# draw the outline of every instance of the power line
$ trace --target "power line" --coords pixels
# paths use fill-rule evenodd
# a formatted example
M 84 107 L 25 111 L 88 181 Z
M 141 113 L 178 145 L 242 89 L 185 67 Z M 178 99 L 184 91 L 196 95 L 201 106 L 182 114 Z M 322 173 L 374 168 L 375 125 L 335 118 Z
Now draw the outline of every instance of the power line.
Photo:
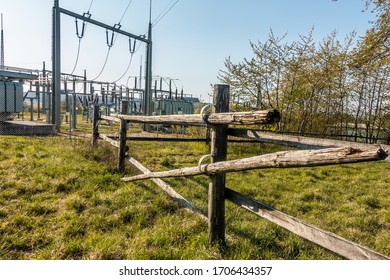
M 136 41 L 134 41 L 134 44 L 132 48 L 131 43 L 130 37 L 129 39 L 129 50 L 131 55 L 130 58 L 128 65 L 124 73 L 124 74 L 121 75 L 120 78 L 116 79 L 113 83 L 115 83 L 122 79 L 125 76 L 129 69 L 131 65 L 134 53 L 136 52 L 135 47 Z M 133 0 L 129 0 L 128 4 L 125 10 L 120 19 L 119 23 L 115 25 L 119 28 L 117 29 L 121 28 L 121 23 L 127 12 Z M 112 42 L 115 43 L 117 38 L 119 34 L 116 34 L 115 38 L 116 39 Z M 139 46 L 137 49 L 138 50 Z
M 71 75 L 73 75 L 74 71 L 75 71 L 78 64 L 80 54 L 81 44 L 81 40 L 84 36 L 87 24 L 84 20 L 81 31 L 81 33 L 80 35 L 78 23 L 77 17 L 75 21 L 76 27 L 76 34 L 79 40 L 78 43 L 78 48 L 77 52 L 76 59 Z M 91 0 L 87 13 L 84 13 L 84 17 L 85 16 L 89 18 L 91 17 L 90 11 L 94 0 Z
M 164 9 L 155 20 L 154 24 L 153 22 L 153 27 L 159 23 L 171 10 L 180 0 L 174 0 L 170 2 L 167 7 L 169 7 L 168 9 Z M 175 1 L 174 3 L 172 2 Z M 168 6 L 171 5 L 170 7 Z M 165 14 L 164 12 L 165 10 Z
M 97 80 L 100 77 L 104 70 L 107 64 L 108 59 L 110 54 L 111 47 L 109 47 L 108 50 L 105 61 L 101 70 L 99 74 L 93 79 L 91 80 L 93 81 Z
M 98 75 L 93 79 L 91 80 L 93 81 L 97 80 L 102 74 L 107 65 L 108 60 L 110 55 L 110 52 L 112 47 L 115 43 L 118 35 L 119 35 L 117 32 L 113 31 L 110 37 L 107 29 L 106 31 L 106 38 L 108 49 L 106 57 L 102 68 Z M 72 75 L 77 66 L 79 58 L 80 52 L 81 40 L 84 36 L 84 34 L 86 26 L 86 22 L 84 20 L 82 30 L 80 36 L 77 19 L 76 20 L 76 34 L 79 39 L 78 49 L 77 54 L 76 60 L 72 73 Z M 121 27 L 121 23 L 127 12 L 133 0 L 129 0 L 129 1 L 125 10 L 122 15 L 118 24 L 115 24 L 114 29 L 115 27 L 118 31 Z M 123 77 L 127 72 L 130 67 L 132 60 L 133 55 L 135 51 L 135 42 L 134 40 L 134 45 L 132 49 L 130 45 L 130 51 L 131 55 L 129 63 L 126 70 L 125 74 L 120 77 L 117 81 L 123 78 Z M 94 1 L 95 0 L 91 0 L 88 11 L 88 12 L 83 14 L 90 18 L 91 14 L 90 15 L 90 10 Z M 116 36 L 114 34 L 117 33 Z M 139 46 L 137 49 L 138 50 Z
M 81 44 L 81 39 L 83 38 L 79 38 L 78 47 L 78 49 L 76 59 L 75 64 L 72 71 L 70 75 L 73 75 L 78 64 L 80 52 Z
M 155 19 L 154 22 L 156 22 L 164 13 L 168 8 L 175 0 L 172 0 L 160 13 Z
M 133 0 L 129 0 L 129 2 L 118 24 L 115 24 L 115 27 L 119 29 L 121 28 L 121 23 L 127 12 L 129 7 L 131 4 Z M 115 38 L 113 42 L 114 43 L 115 43 L 119 34 L 116 34 Z
M 127 67 L 125 71 L 119 78 L 112 82 L 114 83 L 114 84 L 121 80 L 126 74 L 128 71 L 131 65 L 133 58 L 134 53 L 131 53 L 130 59 Z
M 119 26 L 122 21 L 127 12 L 129 7 L 133 0 L 130 0 L 121 18 L 119 22 Z
M 90 10 L 94 1 L 95 0 L 91 0 L 87 14 L 88 13 L 89 15 L 90 11 Z
M 138 49 L 135 49 L 136 41 L 134 41 L 134 45 L 132 47 L 131 45 L 131 41 L 129 41 L 129 50 L 131 55 L 130 58 L 128 65 L 125 71 L 119 78 L 112 82 L 115 83 L 117 83 L 119 81 L 125 76 L 130 68 L 133 59 L 134 53 L 136 53 L 137 52 L 141 45 L 140 43 L 137 48 Z

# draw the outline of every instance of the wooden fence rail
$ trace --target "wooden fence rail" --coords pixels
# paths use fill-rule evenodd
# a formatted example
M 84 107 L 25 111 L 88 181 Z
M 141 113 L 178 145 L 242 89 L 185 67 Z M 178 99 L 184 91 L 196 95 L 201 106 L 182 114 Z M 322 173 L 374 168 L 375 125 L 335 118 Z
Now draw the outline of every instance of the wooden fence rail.
M 116 122 L 120 122 L 120 120 L 126 120 L 133 123 L 162 124 L 173 125 L 203 125 L 207 124 L 211 125 L 234 124 L 238 125 L 241 124 L 245 125 L 260 124 L 270 124 L 279 122 L 280 118 L 280 113 L 276 110 L 264 110 L 260 111 L 245 112 L 223 113 L 213 113 L 208 115 L 194 114 L 170 115 L 147 116 L 115 114 L 110 116 L 101 116 L 101 119 Z
M 329 232 L 325 231 L 314 226 L 301 221 L 293 217 L 279 211 L 265 204 L 226 188 L 225 191 L 225 198 L 257 215 L 266 219 L 300 236 L 329 250 L 339 255 L 349 259 L 369 260 L 388 259 L 388 257 L 351 241 Z
M 390 146 L 360 144 L 335 140 L 328 140 L 295 136 L 280 135 L 245 129 L 229 128 L 229 124 L 268 124 L 278 122 L 280 118 L 279 112 L 275 110 L 270 110 L 236 113 L 228 113 L 229 95 L 229 86 L 223 85 L 215 85 L 214 89 L 213 110 L 211 114 L 205 115 L 142 116 L 128 116 L 123 108 L 122 114 L 109 116 L 97 116 L 98 108 L 95 107 L 92 143 L 96 145 L 98 137 L 102 138 L 119 148 L 118 170 L 123 171 L 125 158 L 144 174 L 121 179 L 125 181 L 151 179 L 185 208 L 189 209 L 199 214 L 209 222 L 209 243 L 225 243 L 225 199 L 230 200 L 234 203 L 294 233 L 342 256 L 351 259 L 389 259 L 389 257 L 336 235 L 322 230 L 274 209 L 266 204 L 254 200 L 225 187 L 226 173 L 252 169 L 269 168 L 282 168 L 351 163 L 364 161 L 381 160 L 387 158 Z M 126 155 L 127 147 L 125 141 L 131 139 L 126 134 L 127 122 L 151 124 L 192 125 L 206 125 L 211 126 L 211 163 L 198 166 L 160 172 L 152 172 L 130 156 Z M 165 177 L 190 176 L 204 174 L 210 176 L 208 218 L 161 179 Z M 262 142 L 293 146 L 309 150 L 287 151 L 263 155 L 242 159 L 226 161 L 228 135 Z M 98 132 L 98 119 L 121 123 L 118 141 Z M 124 102 L 123 106 L 128 107 Z
M 354 142 L 340 140 L 317 138 L 311 137 L 297 136 L 265 132 L 254 130 L 233 128 L 229 128 L 228 133 L 231 136 L 255 140 L 259 142 L 265 143 L 269 143 L 304 149 L 319 149 L 335 147 L 351 147 L 357 149 L 364 150 L 368 150 L 376 148 L 383 149 L 387 154 L 390 150 L 390 145 L 376 144 L 368 144 L 364 143 Z M 390 156 L 384 160 L 390 160 Z
M 285 151 L 242 159 L 226 161 L 201 165 L 197 167 L 190 167 L 166 171 L 149 173 L 121 179 L 126 182 L 154 178 L 163 178 L 172 177 L 193 176 L 203 174 L 207 175 L 212 174 L 224 173 L 242 171 L 255 169 L 276 168 L 302 167 L 341 164 L 367 161 L 382 160 L 388 156 L 382 149 L 372 149 L 368 151 L 363 151 L 353 148 L 348 147 L 344 148 L 334 148 L 318 150 Z

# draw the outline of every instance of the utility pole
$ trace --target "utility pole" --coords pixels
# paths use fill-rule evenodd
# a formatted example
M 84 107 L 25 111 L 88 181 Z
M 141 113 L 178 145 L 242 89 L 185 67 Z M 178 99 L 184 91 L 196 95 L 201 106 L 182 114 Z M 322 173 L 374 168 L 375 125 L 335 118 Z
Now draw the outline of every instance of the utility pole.
M 4 40 L 3 23 L 3 15 L 1 12 L 1 56 L 0 69 L 4 69 L 5 62 L 4 59 Z
M 61 35 L 60 20 L 61 14 L 59 8 L 59 0 L 54 0 L 53 15 L 53 27 L 52 50 L 52 69 L 53 73 L 52 102 L 52 124 L 54 124 L 58 133 L 60 131 L 61 121 Z
M 151 16 L 152 4 L 152 0 L 150 0 L 150 16 L 149 21 L 148 36 L 148 40 L 146 50 L 146 63 L 145 82 L 144 103 L 144 115 L 149 116 L 152 114 L 152 90 L 151 92 L 152 84 L 152 29 Z M 150 125 L 145 123 L 144 128 L 145 132 L 150 130 Z

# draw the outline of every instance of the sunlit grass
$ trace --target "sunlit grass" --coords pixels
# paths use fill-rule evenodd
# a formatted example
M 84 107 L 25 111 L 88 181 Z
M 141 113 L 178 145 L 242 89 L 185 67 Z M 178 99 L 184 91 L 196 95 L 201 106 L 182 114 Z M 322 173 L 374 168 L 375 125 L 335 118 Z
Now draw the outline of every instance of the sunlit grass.
M 89 140 L 79 140 L 57 137 L 22 137 L 2 136 L 0 140 L 0 259 L 336 259 L 340 257 L 230 203 L 226 202 L 226 218 L 228 246 L 222 250 L 208 245 L 208 225 L 198 216 L 183 209 L 149 180 L 135 183 L 122 183 L 120 177 L 138 173 L 129 165 L 125 174 L 116 172 L 117 150 L 100 140 L 97 149 L 92 149 Z M 274 169 L 258 170 L 227 174 L 227 187 L 252 197 L 288 214 L 366 246 L 386 255 L 390 255 L 390 204 L 390 165 L 386 162 L 367 163 L 313 168 Z M 132 155 L 153 171 L 197 165 L 199 158 L 208 153 L 210 147 L 203 143 L 134 142 L 128 143 Z M 205 175 L 186 178 L 167 179 L 171 186 L 206 214 L 208 179 Z M 229 159 L 240 158 L 277 151 L 283 148 L 273 145 L 229 143 Z

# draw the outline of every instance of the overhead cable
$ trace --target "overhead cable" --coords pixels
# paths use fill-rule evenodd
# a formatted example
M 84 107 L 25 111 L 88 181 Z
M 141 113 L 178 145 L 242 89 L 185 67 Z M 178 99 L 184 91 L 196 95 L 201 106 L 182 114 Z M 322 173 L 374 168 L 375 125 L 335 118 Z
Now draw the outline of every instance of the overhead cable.
M 101 70 L 99 74 L 93 79 L 91 80 L 93 81 L 97 80 L 100 77 L 104 70 L 107 64 L 108 59 L 110 54 L 111 47 L 109 47 L 107 53 L 105 60 L 105 61 Z
M 130 59 L 127 67 L 125 71 L 119 78 L 114 81 L 113 82 L 113 83 L 117 83 L 119 81 L 126 75 L 130 68 L 133 58 L 134 53 L 137 52 L 141 45 L 142 44 L 139 44 L 136 50 L 136 39 L 132 44 L 130 37 L 129 39 L 129 45 Z
M 129 7 L 133 0 L 129 0 L 129 2 L 126 8 L 119 21 L 117 25 L 116 23 L 114 26 L 114 28 L 120 29 L 121 27 L 121 23 L 127 12 Z M 114 38 L 113 43 L 115 43 L 119 34 L 116 34 L 115 39 Z
M 79 38 L 78 45 L 78 47 L 76 59 L 73 69 L 70 75 L 73 75 L 78 64 L 80 52 L 81 44 L 81 38 Z
M 111 37 L 109 36 L 109 32 L 110 31 L 106 30 L 106 43 L 108 47 L 108 49 L 105 61 L 101 70 L 97 77 L 91 80 L 94 81 L 100 77 L 104 70 L 107 64 L 108 59 L 110 54 L 111 49 L 114 44 L 116 39 L 115 32 L 113 31 L 112 30 Z M 120 24 L 116 24 L 115 23 L 114 28 L 119 30 L 121 27 L 121 25 Z
M 129 38 L 129 47 L 130 57 L 128 65 L 124 73 L 116 80 L 112 83 L 115 83 L 122 79 L 125 76 L 129 69 L 131 65 L 133 57 L 133 54 L 135 53 L 136 39 L 132 45 L 131 38 Z M 120 19 L 118 24 L 115 25 L 115 27 L 121 28 L 121 23 L 127 12 L 133 0 L 129 0 L 128 4 L 125 10 Z M 113 36 L 112 39 L 113 43 L 116 41 L 118 34 L 117 35 L 113 41 Z M 137 49 L 138 51 L 138 48 Z
M 170 2 L 170 4 L 167 7 L 169 7 L 168 9 L 165 9 L 159 14 L 159 16 L 158 15 L 153 24 L 153 27 L 158 24 L 171 10 L 180 0 L 176 0 L 176 1 L 174 0 Z M 172 5 L 170 7 L 169 6 L 171 3 Z M 175 2 L 173 3 L 173 1 L 175 1 Z M 165 11 L 165 13 L 164 12 Z M 173 3 L 173 4 L 172 3 Z
M 121 18 L 119 22 L 119 25 L 121 23 L 128 10 L 129 7 L 133 0 L 129 0 L 129 2 Z
M 91 0 L 88 11 L 88 15 L 90 12 L 90 10 L 94 1 L 95 0 Z
M 81 44 L 81 39 L 84 37 L 87 23 L 84 20 L 81 28 L 81 32 L 80 32 L 77 18 L 75 19 L 76 29 L 76 35 L 78 38 L 79 39 L 78 44 L 78 48 L 77 52 L 76 59 L 71 75 L 74 73 L 78 64 L 80 52 Z M 92 0 L 87 13 L 84 13 L 83 16 L 89 19 L 91 16 L 90 11 L 93 1 L 94 0 Z
M 125 71 L 119 78 L 112 82 L 114 83 L 114 84 L 121 80 L 126 74 L 130 68 L 133 58 L 133 53 L 131 53 L 129 62 L 127 67 Z

